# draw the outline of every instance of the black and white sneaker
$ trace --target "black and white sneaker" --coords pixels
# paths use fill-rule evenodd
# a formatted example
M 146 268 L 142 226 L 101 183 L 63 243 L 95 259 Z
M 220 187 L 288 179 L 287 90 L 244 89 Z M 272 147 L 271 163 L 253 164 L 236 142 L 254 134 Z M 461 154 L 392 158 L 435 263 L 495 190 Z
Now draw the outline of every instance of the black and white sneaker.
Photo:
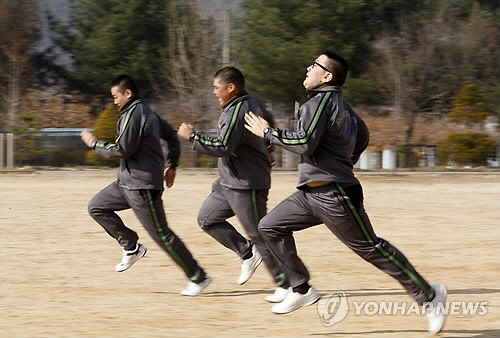
M 115 269 L 117 272 L 121 272 L 125 271 L 131 267 L 135 262 L 142 258 L 146 254 L 147 250 L 142 244 L 138 243 L 137 242 L 135 249 L 129 251 L 124 249 L 123 248 L 122 259 L 120 263 L 116 265 Z

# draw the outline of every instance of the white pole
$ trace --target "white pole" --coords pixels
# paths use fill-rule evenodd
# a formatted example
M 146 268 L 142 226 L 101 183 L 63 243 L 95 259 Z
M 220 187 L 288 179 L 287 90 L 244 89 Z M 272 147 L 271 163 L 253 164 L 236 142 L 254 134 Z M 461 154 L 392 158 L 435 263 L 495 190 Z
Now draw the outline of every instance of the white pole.
M 4 151 L 4 134 L 0 134 L 0 169 L 4 168 L 4 160 L 5 156 Z
M 12 133 L 8 133 L 7 136 L 7 143 L 6 158 L 7 156 L 6 166 L 8 169 L 12 169 L 14 166 L 14 136 Z
M 224 15 L 223 41 L 223 56 L 222 61 L 224 67 L 229 65 L 230 63 L 230 43 L 231 35 L 231 11 L 229 10 L 225 10 Z

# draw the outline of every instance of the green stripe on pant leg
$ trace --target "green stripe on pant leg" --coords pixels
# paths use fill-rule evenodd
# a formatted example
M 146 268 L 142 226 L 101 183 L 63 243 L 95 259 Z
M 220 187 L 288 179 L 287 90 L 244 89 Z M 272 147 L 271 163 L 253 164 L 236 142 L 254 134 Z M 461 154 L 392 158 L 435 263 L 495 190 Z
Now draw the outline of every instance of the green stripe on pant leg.
M 283 287 L 283 288 L 287 288 L 289 286 L 289 282 L 287 281 L 286 277 L 273 253 L 269 250 L 272 256 L 273 265 L 274 265 L 277 270 L 278 270 L 279 274 L 278 276 L 282 283 Z M 252 190 L 252 205 L 254 213 L 254 215 L 258 228 L 258 222 L 259 224 L 261 218 L 259 212 L 257 204 L 256 190 Z
M 282 283 L 281 287 L 285 289 L 287 289 L 290 285 L 290 284 L 286 278 L 286 277 L 284 273 L 281 269 L 279 264 L 277 260 L 271 252 L 272 258 L 273 263 L 278 270 L 279 271 L 279 275 L 278 276 Z
M 260 218 L 258 207 L 257 205 L 256 190 L 252 190 L 252 206 L 254 214 L 254 217 L 256 221 L 257 225 L 258 225 L 259 222 L 261 217 Z
M 428 299 L 432 299 L 434 295 L 433 289 L 427 289 L 420 279 L 393 255 L 383 248 L 378 242 L 376 245 L 374 241 L 371 237 L 362 219 L 355 208 L 351 201 L 340 184 L 335 184 L 342 195 L 342 196 L 348 205 L 364 235 L 368 242 L 375 248 L 385 257 L 403 272 L 422 290 L 424 291 Z
M 189 278 L 195 283 L 199 283 L 198 279 L 187 265 L 171 246 L 168 241 L 167 237 L 164 233 L 160 223 L 158 217 L 151 194 L 150 190 L 146 190 L 148 201 L 149 206 L 152 214 L 156 229 L 159 235 L 162 242 L 170 255 L 174 260 L 184 271 Z

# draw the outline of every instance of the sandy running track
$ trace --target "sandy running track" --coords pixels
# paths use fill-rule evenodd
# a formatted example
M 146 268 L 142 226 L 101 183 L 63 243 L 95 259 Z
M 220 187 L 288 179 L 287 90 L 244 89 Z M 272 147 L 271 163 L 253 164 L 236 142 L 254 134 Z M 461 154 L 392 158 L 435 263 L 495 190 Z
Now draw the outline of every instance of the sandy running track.
M 344 320 L 331 326 L 323 325 L 315 305 L 284 315 L 274 315 L 263 298 L 274 290 L 266 269 L 262 265 L 249 282 L 242 286 L 236 284 L 240 266 L 236 256 L 215 242 L 195 225 L 197 212 L 217 175 L 211 174 L 196 174 L 180 171 L 174 186 L 164 196 L 168 219 L 172 228 L 186 243 L 202 266 L 210 273 L 214 281 L 202 296 L 193 298 L 183 297 L 178 294 L 186 282 L 181 270 L 152 242 L 131 211 L 120 212 L 127 224 L 139 233 L 141 240 L 149 249 L 147 256 L 127 272 L 115 273 L 114 266 L 120 259 L 120 247 L 87 215 L 87 202 L 97 192 L 116 178 L 114 171 L 54 172 L 29 175 L 0 174 L 0 227 L 2 239 L 0 290 L 0 337 L 344 337 L 427 337 L 427 319 L 421 315 L 356 314 L 351 302 L 394 302 L 411 304 L 411 300 L 397 282 L 363 261 L 345 247 L 322 225 L 295 234 L 299 253 L 310 271 L 312 283 L 322 295 L 343 290 L 350 304 L 348 315 Z M 443 281 L 449 286 L 449 302 L 487 302 L 488 313 L 482 316 L 457 313 L 449 317 L 442 337 L 500 337 L 500 175 L 421 174 L 392 176 L 358 175 L 365 188 L 365 205 L 378 235 L 390 241 L 406 254 L 422 275 L 432 283 Z M 268 205 L 270 209 L 295 190 L 296 174 L 275 173 Z

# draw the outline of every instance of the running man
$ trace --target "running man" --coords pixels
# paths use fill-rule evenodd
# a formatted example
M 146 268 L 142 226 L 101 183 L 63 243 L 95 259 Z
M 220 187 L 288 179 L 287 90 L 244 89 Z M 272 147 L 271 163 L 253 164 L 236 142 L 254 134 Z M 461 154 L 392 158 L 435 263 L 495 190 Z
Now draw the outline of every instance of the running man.
M 139 220 L 154 240 L 177 264 L 184 272 L 189 280 L 188 285 L 180 294 L 188 296 L 197 296 L 210 284 L 211 279 L 198 264 L 182 241 L 168 226 L 162 200 L 164 180 L 168 189 L 173 185 L 180 154 L 180 146 L 176 131 L 163 119 L 156 114 L 140 99 L 138 90 L 132 78 L 126 75 L 121 75 L 112 82 L 111 93 L 115 104 L 119 107 L 121 116 L 118 122 L 117 135 L 114 143 L 98 140 L 89 131 L 83 131 L 80 136 L 85 144 L 96 151 L 97 155 L 104 157 L 120 157 L 120 166 L 117 180 L 106 187 L 90 200 L 88 207 L 89 213 L 104 229 L 111 237 L 115 238 L 122 248 L 122 259 L 115 269 L 119 272 L 125 271 L 146 254 L 146 248 L 139 242 L 137 233 L 126 226 L 116 212 L 132 208 Z M 168 144 L 168 154 L 162 151 L 161 139 Z
M 244 128 L 244 114 L 250 110 L 270 121 L 272 117 L 263 110 L 257 99 L 247 94 L 245 90 L 245 80 L 243 75 L 236 67 L 225 67 L 216 72 L 214 79 L 214 93 L 223 109 L 217 124 L 217 137 L 210 137 L 195 131 L 191 124 L 182 123 L 178 131 L 179 135 L 193 144 L 193 149 L 201 153 L 218 157 L 218 165 L 220 176 L 212 185 L 212 191 L 201 207 L 198 216 L 199 226 L 222 245 L 230 249 L 239 256 L 242 264 L 238 284 L 243 284 L 248 281 L 263 259 L 277 287 L 272 295 L 265 297 L 268 302 L 281 302 L 288 293 L 288 283 L 276 260 L 266 246 L 258 231 L 258 222 L 266 213 L 267 198 L 271 180 L 270 175 L 272 163 L 272 148 L 263 140 L 255 136 Z M 234 215 L 238 217 L 249 238 L 243 236 L 226 220 Z
M 362 120 L 343 99 L 341 87 L 345 81 L 349 64 L 336 53 L 324 52 L 308 68 L 303 84 L 311 98 L 299 109 L 296 132 L 272 128 L 264 119 L 250 113 L 246 116 L 247 127 L 252 133 L 301 156 L 298 168 L 299 176 L 298 190 L 275 207 L 260 222 L 259 229 L 268 246 L 278 260 L 291 284 L 292 290 L 282 302 L 273 306 L 272 312 L 280 314 L 291 312 L 301 307 L 313 304 L 319 298 L 315 288 L 309 285 L 309 273 L 297 254 L 293 232 L 324 223 L 340 240 L 361 257 L 398 280 L 412 298 L 421 305 L 427 305 L 430 333 L 438 333 L 445 323 L 445 314 L 442 310 L 447 296 L 445 284 L 430 285 L 415 269 L 401 252 L 384 239 L 376 236 L 363 205 L 363 192 L 360 183 L 354 176 L 353 166 L 368 144 L 368 129 Z

